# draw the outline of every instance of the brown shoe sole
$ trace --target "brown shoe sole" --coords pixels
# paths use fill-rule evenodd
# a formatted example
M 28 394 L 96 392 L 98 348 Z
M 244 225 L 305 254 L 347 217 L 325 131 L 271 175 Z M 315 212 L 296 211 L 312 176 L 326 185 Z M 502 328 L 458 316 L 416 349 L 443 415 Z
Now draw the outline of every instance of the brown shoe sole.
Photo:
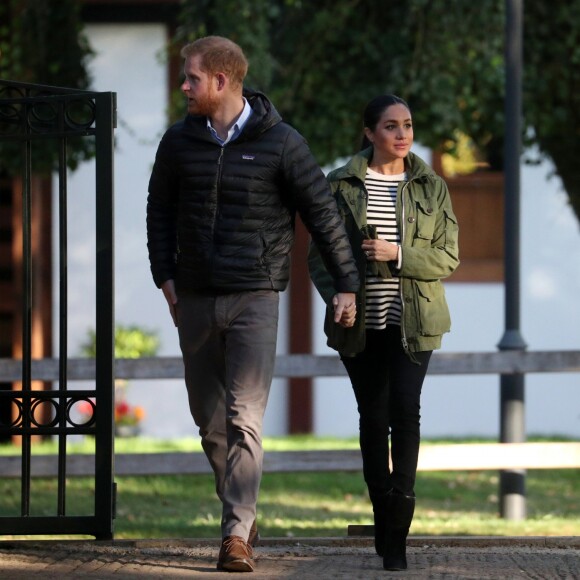
M 218 562 L 217 567 L 218 570 L 223 570 L 235 572 L 254 572 L 254 566 L 253 561 L 246 559 L 239 559 L 226 562 Z

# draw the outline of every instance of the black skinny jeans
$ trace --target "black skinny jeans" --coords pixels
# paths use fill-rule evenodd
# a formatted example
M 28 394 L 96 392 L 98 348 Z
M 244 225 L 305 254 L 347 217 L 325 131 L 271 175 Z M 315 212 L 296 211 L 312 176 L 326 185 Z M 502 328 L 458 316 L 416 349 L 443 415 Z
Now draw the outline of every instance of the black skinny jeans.
M 366 330 L 366 350 L 354 357 L 341 357 L 352 384 L 359 411 L 360 444 L 363 462 L 363 474 L 371 499 L 383 496 L 391 489 L 408 496 L 414 496 L 414 490 L 420 442 L 420 396 L 432 351 L 413 353 L 421 365 L 411 361 L 402 348 L 400 326 L 389 324 L 385 330 Z M 389 433 L 391 438 L 390 448 L 392 465 L 392 472 L 389 468 Z

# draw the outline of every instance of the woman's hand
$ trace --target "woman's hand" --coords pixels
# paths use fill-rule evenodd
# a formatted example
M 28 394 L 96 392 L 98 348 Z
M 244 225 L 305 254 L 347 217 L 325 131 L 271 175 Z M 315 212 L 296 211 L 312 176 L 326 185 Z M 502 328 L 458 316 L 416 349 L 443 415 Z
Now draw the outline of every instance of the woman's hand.
M 362 248 L 368 260 L 375 261 L 394 261 L 398 260 L 399 246 L 382 239 L 365 239 L 362 244 Z

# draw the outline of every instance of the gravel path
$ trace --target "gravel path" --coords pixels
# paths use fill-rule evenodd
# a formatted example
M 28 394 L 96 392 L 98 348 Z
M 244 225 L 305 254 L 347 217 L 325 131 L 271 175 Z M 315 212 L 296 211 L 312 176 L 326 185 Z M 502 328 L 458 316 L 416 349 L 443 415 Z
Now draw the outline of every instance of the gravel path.
M 375 579 L 400 578 L 425 579 L 580 579 L 580 538 L 416 538 L 410 538 L 408 553 L 409 569 L 405 572 L 388 572 L 384 570 L 368 539 L 304 539 L 293 541 L 278 539 L 264 540 L 255 551 L 256 571 L 242 577 L 278 579 Z M 0 541 L 0 578 L 9 580 L 37 578 L 52 579 L 116 579 L 125 578 L 154 579 L 209 578 L 215 580 L 232 577 L 231 573 L 217 571 L 215 567 L 218 551 L 217 540 L 153 540 L 101 542 L 75 541 L 20 542 L 16 541 Z

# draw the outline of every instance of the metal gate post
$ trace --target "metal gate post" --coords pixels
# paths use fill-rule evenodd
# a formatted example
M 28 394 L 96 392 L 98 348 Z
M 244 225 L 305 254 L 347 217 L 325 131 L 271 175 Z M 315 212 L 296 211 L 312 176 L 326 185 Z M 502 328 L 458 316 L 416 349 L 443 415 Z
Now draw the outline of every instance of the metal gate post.
M 97 520 L 97 539 L 110 539 L 113 535 L 113 527 L 115 492 L 113 479 L 114 475 L 114 318 L 114 183 L 113 174 L 114 128 L 116 124 L 116 112 L 115 93 L 101 93 L 96 96 L 96 280 L 96 384 L 97 395 L 103 407 L 111 411 L 106 414 L 99 414 L 97 425 L 97 442 L 95 458 L 96 477 L 95 512 Z

